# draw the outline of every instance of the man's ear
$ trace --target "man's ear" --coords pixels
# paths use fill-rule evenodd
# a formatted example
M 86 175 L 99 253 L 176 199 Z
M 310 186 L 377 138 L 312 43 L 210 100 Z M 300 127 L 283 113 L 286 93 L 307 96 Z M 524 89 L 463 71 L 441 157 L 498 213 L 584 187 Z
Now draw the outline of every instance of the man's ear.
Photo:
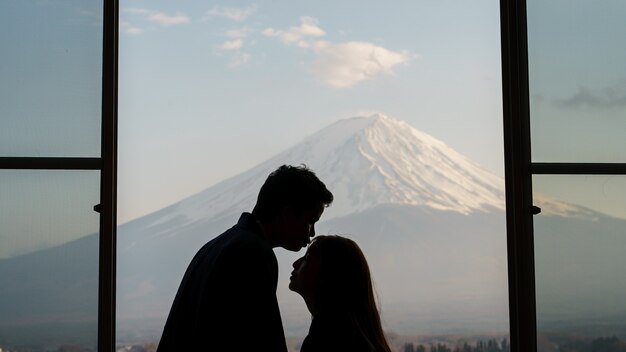
M 272 219 L 274 223 L 279 224 L 285 223 L 289 218 L 290 214 L 289 208 L 287 207 L 282 207 L 281 209 L 277 211 Z
M 295 214 L 295 212 L 293 208 L 288 206 L 282 207 L 278 214 L 281 220 L 286 220 L 293 217 Z

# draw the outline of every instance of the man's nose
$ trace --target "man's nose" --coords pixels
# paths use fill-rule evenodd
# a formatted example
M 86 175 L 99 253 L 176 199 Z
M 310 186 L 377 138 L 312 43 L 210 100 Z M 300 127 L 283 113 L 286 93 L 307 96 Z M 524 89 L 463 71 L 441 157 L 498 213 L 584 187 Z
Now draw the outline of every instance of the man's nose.
M 299 265 L 302 259 L 303 258 L 301 258 L 297 260 L 292 264 L 294 265 L 292 265 L 295 270 Z
M 314 237 L 315 235 L 315 226 L 311 226 L 310 232 L 309 233 L 309 237 Z

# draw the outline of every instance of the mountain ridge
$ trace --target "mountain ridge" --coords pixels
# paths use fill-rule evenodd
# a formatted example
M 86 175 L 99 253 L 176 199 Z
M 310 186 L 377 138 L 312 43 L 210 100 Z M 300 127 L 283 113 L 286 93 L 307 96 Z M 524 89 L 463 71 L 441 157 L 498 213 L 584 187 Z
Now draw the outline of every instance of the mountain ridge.
M 307 137 L 301 142 L 242 173 L 219 183 L 145 217 L 150 218 L 152 214 L 159 213 L 161 222 L 177 216 L 187 217 L 189 222 L 205 219 L 218 219 L 253 207 L 256 193 L 269 173 L 282 164 L 298 165 L 304 163 L 316 173 L 336 195 L 336 199 L 349 200 L 336 202 L 325 212 L 325 217 L 330 218 L 364 210 L 374 205 L 384 203 L 422 205 L 438 209 L 458 211 L 465 214 L 475 211 L 489 211 L 493 209 L 504 209 L 504 184 L 502 179 L 492 174 L 435 138 L 412 127 L 403 121 L 381 114 L 376 114 L 366 117 L 354 117 L 340 120 Z M 163 217 L 164 209 L 169 209 L 170 215 Z M 434 165 L 442 165 L 443 171 Z

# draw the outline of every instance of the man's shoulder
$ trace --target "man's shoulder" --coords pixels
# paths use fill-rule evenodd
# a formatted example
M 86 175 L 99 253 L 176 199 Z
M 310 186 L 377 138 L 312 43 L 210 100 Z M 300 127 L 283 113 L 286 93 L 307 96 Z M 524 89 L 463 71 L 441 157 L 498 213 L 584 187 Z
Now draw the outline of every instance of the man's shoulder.
M 224 238 L 223 244 L 220 249 L 221 253 L 226 256 L 230 255 L 243 256 L 241 255 L 249 256 L 250 259 L 264 257 L 275 257 L 273 250 L 269 244 L 258 234 L 237 226 L 234 226 L 222 235 Z
M 196 257 L 214 257 L 216 258 L 244 251 L 250 253 L 257 253 L 260 255 L 274 254 L 271 246 L 257 233 L 237 224 L 208 242 L 198 251 Z
M 267 249 L 272 249 L 261 235 L 237 224 L 232 227 L 214 239 L 216 247 L 235 247 L 244 246 L 255 247 Z M 210 244 L 212 241 L 207 244 Z

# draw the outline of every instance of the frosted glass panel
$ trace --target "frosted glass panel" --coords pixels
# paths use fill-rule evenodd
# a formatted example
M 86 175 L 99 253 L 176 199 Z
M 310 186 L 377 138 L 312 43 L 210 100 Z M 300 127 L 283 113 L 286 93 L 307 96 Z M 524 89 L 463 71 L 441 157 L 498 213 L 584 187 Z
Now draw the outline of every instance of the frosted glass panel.
M 620 1 L 564 0 L 550 1 L 530 0 L 528 4 L 528 40 L 532 157 L 533 161 L 586 162 L 626 162 L 626 66 L 626 20 L 626 2 Z
M 559 345 L 563 351 L 588 351 L 601 350 L 598 346 L 605 344 L 623 348 L 626 338 L 626 302 L 623 297 L 626 290 L 626 193 L 626 176 L 535 176 L 533 180 L 535 189 L 534 203 L 542 208 L 542 212 L 534 217 L 534 229 L 538 339 L 538 351 L 553 351 L 552 346 Z
M 42 351 L 56 350 L 63 346 L 79 346 L 81 351 L 95 350 L 97 339 L 98 305 L 98 240 L 99 214 L 93 211 L 93 206 L 99 202 L 99 171 L 24 171 L 2 170 L 0 176 L 0 273 L 0 349 L 11 351 L 17 350 Z
M 0 2 L 0 80 L 0 157 L 61 156 L 94 157 L 100 155 L 102 60 L 102 0 L 74 1 L 60 1 L 11 0 Z

